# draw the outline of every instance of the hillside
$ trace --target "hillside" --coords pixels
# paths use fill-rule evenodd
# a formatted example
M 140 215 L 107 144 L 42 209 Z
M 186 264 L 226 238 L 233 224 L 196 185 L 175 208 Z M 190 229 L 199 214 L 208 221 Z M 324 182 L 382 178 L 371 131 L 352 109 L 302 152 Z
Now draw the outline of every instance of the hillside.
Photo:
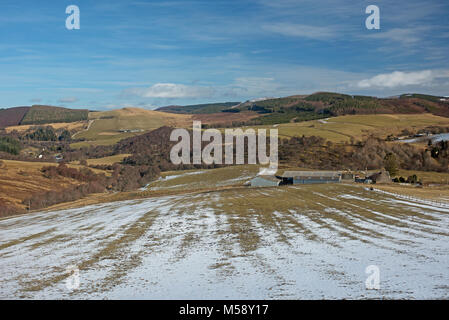
M 1 109 L 0 110 L 0 128 L 19 125 L 22 120 L 28 111 L 29 111 L 30 107 L 13 107 L 15 108 Z
M 342 185 L 299 185 L 295 187 L 260 188 L 231 188 L 215 191 L 114 202 L 63 211 L 57 210 L 0 221 L 0 269 L 7 271 L 0 274 L 0 299 L 90 299 L 113 299 L 125 297 L 153 299 L 225 299 L 234 294 L 243 299 L 256 293 L 258 299 L 357 299 L 422 299 L 439 299 L 447 297 L 447 251 L 449 218 L 445 207 L 416 199 L 405 199 L 392 193 L 383 193 L 360 186 Z M 364 269 L 372 260 L 387 273 L 381 282 L 382 290 L 366 290 Z M 66 267 L 75 263 L 80 268 L 81 288 L 71 291 L 65 289 L 68 277 Z M 190 176 L 203 183 L 205 173 Z
M 54 123 L 68 123 L 87 120 L 88 116 L 88 109 L 71 109 L 59 107 L 36 105 L 29 107 L 17 107 L 5 109 L 0 109 L 0 128 L 22 125 L 34 125 Z
M 78 121 L 87 120 L 88 116 L 88 109 L 72 109 L 57 107 L 38 105 L 33 105 L 25 115 L 23 119 L 20 124 L 22 125 L 33 124 L 44 124 L 48 123 L 69 122 L 74 122 Z
M 235 107 L 224 111 L 236 112 L 249 111 L 257 112 L 260 116 L 245 124 L 258 125 L 265 125 L 292 122 L 298 122 L 343 115 L 368 114 L 414 114 L 429 113 L 440 116 L 449 117 L 449 103 L 440 101 L 440 97 L 416 94 L 412 94 L 402 95 L 396 98 L 379 98 L 367 96 L 348 95 L 328 92 L 319 92 L 306 96 L 293 96 L 252 102 L 250 101 L 243 103 Z
M 260 125 L 252 127 L 255 129 L 267 129 L 274 128 L 278 129 L 280 138 L 290 138 L 296 136 L 317 136 L 333 142 L 350 142 L 352 138 L 355 141 L 369 137 L 371 135 L 384 139 L 389 135 L 399 135 L 404 129 L 413 132 L 432 126 L 436 126 L 449 127 L 449 118 L 445 117 L 436 116 L 429 113 L 421 114 L 382 114 L 360 115 L 347 115 L 309 121 L 287 123 L 283 123 L 275 126 L 271 125 Z
M 224 103 L 220 103 L 200 104 L 196 105 L 178 106 L 174 105 L 174 106 L 161 107 L 155 110 L 169 113 L 190 114 L 207 114 L 220 112 L 227 109 L 239 104 L 241 102 L 226 102 Z
M 116 143 L 122 139 L 137 135 L 147 131 L 155 129 L 165 125 L 175 127 L 183 127 L 191 126 L 191 115 L 174 114 L 137 108 L 123 108 L 123 109 L 101 112 L 93 112 L 89 113 L 90 124 L 87 130 L 81 132 L 76 135 L 76 139 L 83 139 L 87 141 L 73 144 L 74 148 L 90 145 L 108 145 Z
M 55 163 L 17 161 L 7 160 L 1 160 L 0 165 L 0 204 L 5 204 L 17 210 L 25 210 L 27 205 L 22 202 L 33 193 L 41 193 L 53 190 L 61 190 L 68 187 L 81 185 L 83 183 L 78 180 L 59 176 L 51 179 L 45 177 L 41 170 L 44 166 L 55 166 Z M 94 169 L 89 169 L 98 174 L 102 174 L 111 175 L 106 171 Z M 84 166 L 70 164 L 70 168 L 80 169 L 85 168 Z

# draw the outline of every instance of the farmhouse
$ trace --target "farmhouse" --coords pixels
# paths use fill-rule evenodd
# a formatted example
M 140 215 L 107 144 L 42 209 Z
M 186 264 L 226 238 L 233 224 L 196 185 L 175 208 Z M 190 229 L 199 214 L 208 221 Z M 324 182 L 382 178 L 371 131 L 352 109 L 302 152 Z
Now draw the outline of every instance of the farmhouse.
M 309 184 L 330 183 L 337 183 L 341 182 L 341 173 L 336 171 L 285 171 L 284 174 L 278 177 L 282 180 L 282 184 Z
M 276 186 L 280 185 L 281 181 L 281 180 L 274 176 L 266 175 L 260 175 L 258 176 L 257 176 L 251 180 L 251 187 L 261 187 Z

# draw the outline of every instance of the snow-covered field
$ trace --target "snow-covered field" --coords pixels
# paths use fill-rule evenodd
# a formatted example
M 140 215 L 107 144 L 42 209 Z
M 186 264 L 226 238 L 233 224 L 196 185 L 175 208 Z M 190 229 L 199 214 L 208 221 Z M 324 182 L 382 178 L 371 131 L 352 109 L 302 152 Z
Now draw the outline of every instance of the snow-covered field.
M 242 189 L 117 202 L 54 212 L 37 213 L 0 220 L 0 298 L 84 299 L 88 298 L 191 299 L 240 298 L 244 299 L 377 298 L 449 298 L 449 208 L 415 200 L 409 201 L 387 194 L 370 191 L 362 187 L 339 185 L 317 185 L 254 189 Z M 378 266 L 380 273 L 380 290 L 366 290 L 365 282 L 369 275 L 364 272 L 368 265 Z M 66 285 L 76 283 L 66 270 L 69 265 L 79 269 L 79 289 L 69 289 Z

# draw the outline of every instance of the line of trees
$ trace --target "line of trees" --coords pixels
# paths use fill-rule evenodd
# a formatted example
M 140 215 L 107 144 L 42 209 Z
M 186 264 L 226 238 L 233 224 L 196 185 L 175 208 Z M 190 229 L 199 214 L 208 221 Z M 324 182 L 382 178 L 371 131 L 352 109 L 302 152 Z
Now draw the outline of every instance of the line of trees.
M 11 137 L 5 136 L 0 136 L 0 152 L 5 152 L 13 155 L 17 155 L 19 154 L 21 149 L 21 145 L 19 141 Z
M 65 188 L 61 190 L 54 190 L 33 194 L 22 202 L 32 210 L 44 208 L 59 203 L 77 200 L 93 193 L 101 193 L 108 190 L 113 191 L 130 191 L 147 184 L 159 176 L 160 172 L 158 168 L 147 166 L 129 166 L 118 164 L 114 164 L 111 168 L 113 171 L 111 176 L 106 176 L 104 173 L 98 174 L 87 168 L 83 168 L 77 169 L 68 167 L 65 163 L 61 163 L 57 166 L 46 166 L 41 169 L 43 175 L 49 179 L 54 179 L 58 177 L 64 177 L 74 179 L 82 183 L 82 184 Z
M 439 143 L 431 149 L 421 149 L 408 144 L 390 144 L 378 138 L 371 137 L 364 141 L 355 142 L 351 145 L 347 145 L 337 144 L 319 137 L 303 137 L 305 136 L 282 140 L 279 147 L 279 159 L 283 163 L 299 167 L 330 170 L 334 169 L 369 170 L 378 169 L 386 166 L 392 175 L 396 174 L 398 169 L 444 172 L 449 172 L 449 156 L 447 146 L 447 142 Z

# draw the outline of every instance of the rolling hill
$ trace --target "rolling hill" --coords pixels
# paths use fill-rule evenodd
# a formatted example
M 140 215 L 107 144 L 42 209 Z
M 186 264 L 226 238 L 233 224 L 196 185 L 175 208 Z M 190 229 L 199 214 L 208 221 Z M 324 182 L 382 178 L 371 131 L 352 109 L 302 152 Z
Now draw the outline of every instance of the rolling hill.
M 327 92 L 319 92 L 306 96 L 294 96 L 256 101 L 248 101 L 239 105 L 224 111 L 240 112 L 245 111 L 252 111 L 257 112 L 260 116 L 250 121 L 251 125 L 266 125 L 293 122 L 297 122 L 344 115 L 367 114 L 414 114 L 429 113 L 440 116 L 449 117 L 449 103 L 445 101 L 440 101 L 441 97 L 417 94 L 407 94 L 399 96 L 395 98 L 379 98 L 368 96 L 347 95 L 343 94 Z
M 225 102 L 224 103 L 220 103 L 200 104 L 196 105 L 178 106 L 176 105 L 172 106 L 161 107 L 155 110 L 169 113 L 190 114 L 207 114 L 220 112 L 228 109 L 241 103 L 239 102 Z
M 176 114 L 136 108 L 124 108 L 115 110 L 102 112 L 93 112 L 89 113 L 89 120 L 90 124 L 87 130 L 80 132 L 76 135 L 76 139 L 83 139 L 87 141 L 72 144 L 74 148 L 90 145 L 108 145 L 113 144 L 123 139 L 140 134 L 144 132 L 164 126 L 179 127 L 188 127 L 192 125 L 190 115 Z
M 48 123 L 69 122 L 74 122 L 78 121 L 87 120 L 88 116 L 88 109 L 71 109 L 58 107 L 38 105 L 33 105 L 28 111 L 25 115 L 20 124 L 24 125 L 31 124 L 44 124 Z
M 315 120 L 299 122 L 284 123 L 277 125 L 260 125 L 252 126 L 253 129 L 271 129 L 278 129 L 279 138 L 288 138 L 305 136 L 308 137 L 312 136 L 321 137 L 327 140 L 338 143 L 349 142 L 353 139 L 354 141 L 367 138 L 372 135 L 385 139 L 389 135 L 400 135 L 403 130 L 407 130 L 413 132 L 433 126 L 449 127 L 449 117 L 444 117 L 436 116 L 429 113 L 421 114 L 382 114 L 360 115 L 347 115 Z M 246 127 L 240 127 L 245 131 Z
M 34 105 L 30 107 L 17 107 L 5 109 L 0 109 L 0 128 L 22 125 L 34 125 L 54 123 L 67 123 L 86 120 L 88 119 L 88 109 L 71 109 L 59 107 L 39 105 Z
M 1 109 L 0 110 L 0 128 L 11 126 L 19 125 L 22 120 L 28 111 L 29 111 L 30 107 L 13 107 L 15 108 Z

